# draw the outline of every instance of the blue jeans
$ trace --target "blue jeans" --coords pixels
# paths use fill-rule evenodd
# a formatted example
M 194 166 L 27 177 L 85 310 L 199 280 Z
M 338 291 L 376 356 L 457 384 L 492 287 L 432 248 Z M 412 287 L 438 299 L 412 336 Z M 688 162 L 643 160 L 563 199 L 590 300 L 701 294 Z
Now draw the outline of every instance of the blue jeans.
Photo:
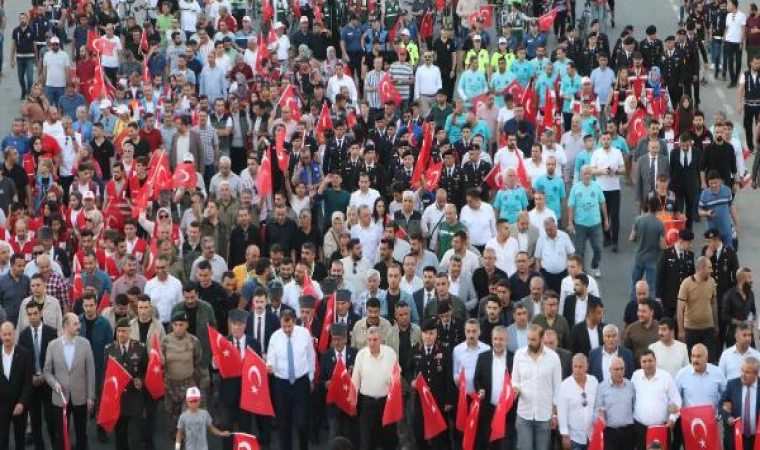
M 551 433 L 549 421 L 540 421 L 528 420 L 518 417 L 516 421 L 517 439 L 518 437 L 517 450 L 544 450 L 549 448 Z
M 45 96 L 51 106 L 57 106 L 60 98 L 65 94 L 65 87 L 53 87 L 45 86 L 44 91 Z
M 588 444 L 580 444 L 573 441 L 571 441 L 571 450 L 587 450 L 588 446 Z
M 711 62 L 715 67 L 715 73 L 718 74 L 718 70 L 722 65 L 723 69 L 723 73 L 725 74 L 725 65 L 722 60 L 722 40 L 713 39 L 711 43 Z
M 30 92 L 31 87 L 34 81 L 35 59 L 34 55 L 27 57 L 16 57 L 17 71 L 19 82 L 21 88 L 22 98 L 25 98 Z
M 642 261 L 638 258 L 634 258 L 631 279 L 632 277 L 631 301 L 636 301 L 635 284 L 644 277 L 649 287 L 650 296 L 651 298 L 656 291 L 656 283 L 657 261 Z
M 575 224 L 575 234 L 574 245 L 577 253 L 585 263 L 585 257 L 586 241 L 589 240 L 593 253 L 591 264 L 591 269 L 598 269 L 602 254 L 603 234 L 602 226 L 601 224 L 589 227 L 581 225 Z

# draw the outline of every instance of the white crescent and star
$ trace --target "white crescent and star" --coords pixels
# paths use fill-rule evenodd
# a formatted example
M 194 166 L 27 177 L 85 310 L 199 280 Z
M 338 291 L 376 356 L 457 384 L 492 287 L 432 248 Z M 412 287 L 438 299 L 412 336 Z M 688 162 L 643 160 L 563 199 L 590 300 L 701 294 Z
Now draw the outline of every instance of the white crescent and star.
M 246 375 L 249 381 L 252 381 L 251 374 L 255 374 L 257 381 L 252 388 L 252 393 L 257 393 L 262 384 L 261 374 L 258 368 L 255 365 L 250 367 Z
M 251 445 L 247 442 L 239 442 L 237 446 L 237 450 L 252 450 L 252 449 Z
M 700 448 L 706 448 L 706 443 L 704 439 L 708 434 L 706 425 L 702 418 L 697 418 L 692 421 L 690 428 L 690 431 L 693 437 L 697 437 L 695 430 L 697 428 L 702 428 L 702 437 L 699 441 Z
M 429 406 L 431 407 L 432 412 L 436 413 L 436 405 L 429 388 L 427 386 L 423 386 L 422 390 L 423 398 L 425 399 L 425 403 Z

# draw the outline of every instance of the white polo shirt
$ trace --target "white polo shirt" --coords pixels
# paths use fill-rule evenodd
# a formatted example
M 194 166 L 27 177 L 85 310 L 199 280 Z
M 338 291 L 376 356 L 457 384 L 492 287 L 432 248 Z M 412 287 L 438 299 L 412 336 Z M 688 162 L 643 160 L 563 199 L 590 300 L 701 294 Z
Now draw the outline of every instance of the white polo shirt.
M 606 169 L 611 167 L 614 172 L 625 165 L 624 160 L 620 151 L 614 147 L 610 147 L 608 151 L 601 148 L 595 150 L 591 157 L 590 166 L 596 169 L 601 168 Z M 616 173 L 611 175 L 597 175 L 596 180 L 603 191 L 611 191 L 620 190 L 620 178 Z
M 742 27 L 746 25 L 746 15 L 742 12 L 737 10 L 734 14 L 728 13 L 726 16 L 725 41 L 732 43 L 741 43 L 742 35 Z

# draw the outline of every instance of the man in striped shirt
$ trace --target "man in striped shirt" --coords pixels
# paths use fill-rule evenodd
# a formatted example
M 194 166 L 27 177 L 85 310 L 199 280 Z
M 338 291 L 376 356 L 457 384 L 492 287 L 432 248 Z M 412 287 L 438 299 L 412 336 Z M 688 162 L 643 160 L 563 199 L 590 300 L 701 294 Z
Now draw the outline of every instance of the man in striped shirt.
M 398 48 L 398 60 L 391 65 L 389 71 L 393 81 L 402 99 L 402 110 L 405 109 L 409 102 L 411 87 L 414 82 L 414 70 L 412 66 L 408 61 L 408 51 L 403 47 Z
M 379 86 L 380 86 L 380 82 L 385 73 L 382 69 L 383 67 L 383 58 L 380 56 L 376 56 L 373 61 L 373 69 L 366 74 L 364 88 L 365 96 L 369 104 L 371 113 L 374 115 L 381 114 L 383 106 Z

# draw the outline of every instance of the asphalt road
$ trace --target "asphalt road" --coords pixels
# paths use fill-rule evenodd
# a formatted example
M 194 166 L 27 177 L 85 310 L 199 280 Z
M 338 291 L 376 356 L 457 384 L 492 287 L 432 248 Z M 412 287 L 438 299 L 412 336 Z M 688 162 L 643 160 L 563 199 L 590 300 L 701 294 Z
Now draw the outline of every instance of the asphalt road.
M 635 215 L 633 193 L 630 187 L 624 186 L 621 213 L 620 251 L 615 255 L 606 248 L 602 260 L 602 276 L 599 280 L 605 305 L 605 322 L 622 324 L 622 317 L 631 282 L 631 265 L 633 258 L 633 245 L 626 240 Z M 616 28 L 607 31 L 612 44 L 626 24 L 634 24 L 637 40 L 644 37 L 643 28 L 652 23 L 657 26 L 660 38 L 674 33 L 678 16 L 677 0 L 618 0 Z M 739 194 L 737 203 L 741 219 L 741 225 L 739 259 L 742 265 L 750 267 L 755 273 L 760 273 L 760 258 L 755 257 L 760 253 L 760 203 L 758 193 L 748 189 Z M 6 16 L 10 22 L 6 30 L 5 57 L 3 64 L 3 77 L 0 84 L 0 130 L 4 135 L 10 128 L 12 118 L 18 115 L 19 86 L 15 72 L 10 69 L 8 62 L 11 29 L 18 24 L 18 13 L 28 9 L 28 2 L 6 2 Z M 709 84 L 702 88 L 702 108 L 709 122 L 716 112 L 725 111 L 736 124 L 741 125 L 741 118 L 736 111 L 736 90 L 726 90 L 727 82 L 713 80 L 708 73 Z M 156 426 L 157 450 L 167 450 L 174 447 L 168 437 L 163 414 L 158 414 L 159 419 Z M 112 435 L 108 444 L 95 443 L 95 429 L 92 421 L 90 425 L 91 448 L 97 450 L 114 447 Z M 704 222 L 696 225 L 695 232 L 698 236 L 694 248 L 698 252 L 703 242 Z M 209 437 L 212 450 L 222 448 L 217 438 Z M 578 8 L 582 7 L 582 0 L 578 0 Z

